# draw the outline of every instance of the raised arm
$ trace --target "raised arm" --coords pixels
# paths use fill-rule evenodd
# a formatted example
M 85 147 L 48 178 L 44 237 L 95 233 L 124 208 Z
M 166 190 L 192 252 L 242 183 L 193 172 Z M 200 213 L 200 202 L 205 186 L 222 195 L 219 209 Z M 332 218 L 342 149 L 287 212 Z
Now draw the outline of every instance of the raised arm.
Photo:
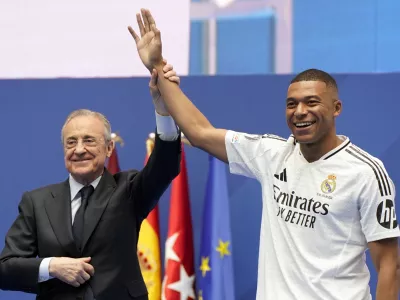
M 128 179 L 131 183 L 129 186 L 131 196 L 135 202 L 135 208 L 138 215 L 144 219 L 157 204 L 161 197 L 173 180 L 180 173 L 181 149 L 181 143 L 180 136 L 174 141 L 164 141 L 156 134 L 154 148 L 144 168 L 135 176 Z
M 140 32 L 141 39 L 131 27 L 127 27 L 135 40 L 140 57 L 145 66 L 149 69 L 150 72 L 154 72 L 158 74 L 158 86 L 168 111 L 192 145 L 205 151 L 225 162 L 228 162 L 225 141 L 226 129 L 216 129 L 185 95 L 177 84 L 170 81 L 164 77 L 163 66 L 162 47 L 160 31 L 156 27 L 155 22 L 149 10 L 142 9 L 142 13 L 143 23 L 140 14 L 137 14 L 137 20 Z
M 154 74 L 150 80 L 149 84 L 150 92 L 156 112 L 156 127 L 157 133 L 155 137 L 154 148 L 145 166 L 139 174 L 130 178 L 131 182 L 131 192 L 135 201 L 137 212 L 144 219 L 156 205 L 162 195 L 175 177 L 179 174 L 181 157 L 181 145 L 180 132 L 164 106 L 164 102 L 157 86 L 157 78 Z M 179 85 L 180 79 L 176 74 L 171 65 L 165 65 L 164 70 L 167 80 L 174 82 Z

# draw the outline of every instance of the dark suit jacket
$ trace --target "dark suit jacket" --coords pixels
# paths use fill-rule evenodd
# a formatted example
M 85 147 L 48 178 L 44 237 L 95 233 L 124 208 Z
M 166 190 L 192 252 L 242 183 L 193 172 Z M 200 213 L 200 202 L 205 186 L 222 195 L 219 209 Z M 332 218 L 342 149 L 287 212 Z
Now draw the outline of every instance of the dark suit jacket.
M 56 300 L 82 299 L 86 289 L 91 288 L 96 300 L 147 299 L 147 290 L 141 273 L 137 255 L 137 242 L 141 223 L 155 206 L 171 182 L 179 173 L 181 147 L 180 138 L 173 142 L 163 141 L 156 136 L 155 147 L 146 165 L 141 172 L 134 170 L 111 175 L 106 169 L 89 202 L 86 213 L 90 217 L 84 229 L 83 249 L 82 253 L 78 252 L 73 240 L 71 220 L 71 205 L 69 180 L 24 193 L 19 206 L 19 214 L 6 236 L 5 247 L 0 256 L 0 289 L 36 293 L 38 299 L 43 300 L 58 299 Z M 91 257 L 91 263 L 95 270 L 94 276 L 85 284 L 78 288 L 73 287 L 57 279 L 52 279 L 38 284 L 39 265 L 44 257 Z

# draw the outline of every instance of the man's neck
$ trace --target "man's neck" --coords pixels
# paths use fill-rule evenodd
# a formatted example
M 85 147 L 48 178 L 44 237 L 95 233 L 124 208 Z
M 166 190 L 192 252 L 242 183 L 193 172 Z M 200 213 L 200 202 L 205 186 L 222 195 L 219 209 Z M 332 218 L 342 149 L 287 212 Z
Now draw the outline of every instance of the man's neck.
M 97 174 L 93 174 L 89 176 L 78 176 L 71 174 L 71 175 L 75 181 L 85 186 L 89 185 L 90 184 L 94 181 L 100 176 L 103 174 L 103 170 L 101 173 Z
M 300 149 L 305 159 L 309 162 L 314 162 L 318 160 L 327 153 L 332 150 L 339 146 L 343 141 L 338 137 L 337 136 L 335 132 L 332 134 L 330 134 L 326 136 L 321 140 L 316 143 L 306 144 L 300 144 Z

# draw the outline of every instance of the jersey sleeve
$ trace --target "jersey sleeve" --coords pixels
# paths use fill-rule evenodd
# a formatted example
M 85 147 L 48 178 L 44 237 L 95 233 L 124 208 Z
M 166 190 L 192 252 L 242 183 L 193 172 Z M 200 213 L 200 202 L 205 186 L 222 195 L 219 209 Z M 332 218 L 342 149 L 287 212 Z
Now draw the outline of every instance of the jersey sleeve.
M 262 135 L 256 135 L 232 131 L 227 131 L 225 138 L 225 142 L 226 148 L 230 171 L 233 174 L 241 175 L 252 178 L 260 178 L 261 174 L 268 166 L 270 156 L 268 151 L 286 144 L 287 140 L 278 136 L 268 134 Z
M 400 231 L 398 226 L 396 210 L 395 195 L 395 187 L 386 170 L 382 162 L 378 161 L 374 161 L 374 168 L 369 170 L 365 175 L 365 183 L 362 189 L 360 206 L 361 226 L 367 242 L 375 241 L 387 238 L 398 237 L 400 236 Z

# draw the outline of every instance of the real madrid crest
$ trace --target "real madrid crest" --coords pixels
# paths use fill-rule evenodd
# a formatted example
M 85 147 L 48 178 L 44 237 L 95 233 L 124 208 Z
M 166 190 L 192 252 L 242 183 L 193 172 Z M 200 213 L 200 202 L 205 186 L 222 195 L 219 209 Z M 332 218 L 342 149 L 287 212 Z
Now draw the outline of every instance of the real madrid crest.
M 336 176 L 333 174 L 332 174 L 328 176 L 328 178 L 323 181 L 321 185 L 321 191 L 326 194 L 330 194 L 330 193 L 334 192 L 334 191 L 336 187 Z

